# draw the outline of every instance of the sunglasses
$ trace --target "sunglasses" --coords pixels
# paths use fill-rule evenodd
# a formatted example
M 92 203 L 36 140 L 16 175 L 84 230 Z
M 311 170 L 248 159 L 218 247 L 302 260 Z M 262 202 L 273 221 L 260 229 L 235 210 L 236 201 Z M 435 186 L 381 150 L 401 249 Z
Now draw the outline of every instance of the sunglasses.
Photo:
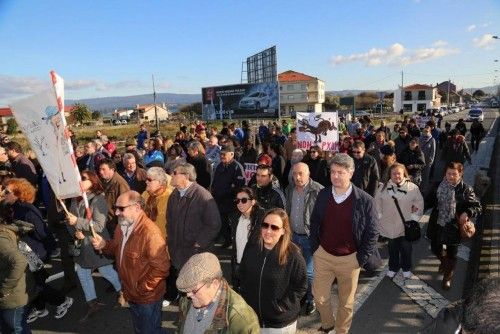
M 243 204 L 245 204 L 250 200 L 252 199 L 248 198 L 244 197 L 246 198 L 237 198 L 233 201 L 237 204 L 239 204 L 241 202 Z
M 116 206 L 118 205 L 113 206 L 113 209 L 116 211 L 122 212 L 127 208 L 136 204 L 138 203 L 132 203 L 124 206 Z
M 267 229 L 271 228 L 272 231 L 278 231 L 282 228 L 281 227 L 271 224 L 264 222 L 262 224 L 261 222 L 261 227 L 263 230 L 267 230 Z
M 88 180 L 90 179 L 86 176 L 81 176 L 81 180 L 84 181 Z

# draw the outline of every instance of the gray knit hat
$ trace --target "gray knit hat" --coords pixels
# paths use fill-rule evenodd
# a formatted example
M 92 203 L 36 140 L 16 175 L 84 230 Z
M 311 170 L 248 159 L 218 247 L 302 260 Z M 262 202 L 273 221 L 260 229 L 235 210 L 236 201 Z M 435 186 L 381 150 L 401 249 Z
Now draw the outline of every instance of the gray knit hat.
M 197 284 L 206 280 L 221 277 L 222 271 L 218 258 L 214 254 L 207 252 L 195 254 L 187 261 L 181 269 L 176 282 L 176 285 L 179 290 L 183 292 L 189 292 L 195 289 Z

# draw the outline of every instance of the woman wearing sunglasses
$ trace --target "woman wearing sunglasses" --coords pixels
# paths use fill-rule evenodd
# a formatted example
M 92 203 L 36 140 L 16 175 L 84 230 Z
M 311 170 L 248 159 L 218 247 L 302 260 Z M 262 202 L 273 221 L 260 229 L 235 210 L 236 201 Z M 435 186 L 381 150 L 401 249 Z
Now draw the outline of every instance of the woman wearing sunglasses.
M 124 304 L 120 281 L 117 273 L 113 267 L 113 260 L 105 256 L 101 253 L 95 250 L 91 243 L 90 238 L 92 236 L 86 214 L 85 204 L 82 198 L 78 197 L 71 200 L 70 212 L 67 218 L 67 228 L 70 234 L 75 237 L 75 248 L 80 250 L 73 252 L 77 275 L 81 284 L 88 307 L 87 313 L 79 321 L 84 322 L 104 305 L 98 302 L 94 283 L 92 273 L 96 268 L 103 277 L 111 283 L 118 294 L 118 302 Z M 81 175 L 81 187 L 86 193 L 92 215 L 92 219 L 94 223 L 94 231 L 108 241 L 110 237 L 106 228 L 106 220 L 108 209 L 101 182 L 96 174 L 91 171 L 84 171 Z
M 248 243 L 257 243 L 258 237 L 259 237 L 260 227 L 264 214 L 264 209 L 258 205 L 253 189 L 248 187 L 241 187 L 236 195 L 235 202 L 237 209 L 229 217 L 230 224 L 232 233 L 231 237 L 232 241 L 232 252 L 233 252 L 231 261 L 232 267 L 232 281 L 233 289 L 239 291 L 240 282 L 238 272 L 238 268 L 242 258 L 245 247 Z
M 261 231 L 256 244 L 247 244 L 240 264 L 241 294 L 249 305 L 254 309 L 258 316 L 262 333 L 296 333 L 297 321 L 300 310 L 300 299 L 305 295 L 307 288 L 306 265 L 298 247 L 291 242 L 291 230 L 288 216 L 283 209 L 276 208 L 267 211 L 261 224 Z

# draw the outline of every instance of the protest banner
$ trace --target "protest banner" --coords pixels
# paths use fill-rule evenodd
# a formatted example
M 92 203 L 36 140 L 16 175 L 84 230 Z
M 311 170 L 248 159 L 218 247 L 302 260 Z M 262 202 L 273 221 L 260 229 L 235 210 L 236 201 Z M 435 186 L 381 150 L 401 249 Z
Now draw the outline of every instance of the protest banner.
M 430 116 L 423 116 L 415 115 L 417 116 L 413 116 L 413 118 L 416 122 L 417 126 L 421 129 L 423 129 L 428 121 L 432 120 L 432 117 Z
M 249 182 L 252 177 L 256 172 L 256 171 L 258 164 L 254 163 L 244 163 L 244 171 L 245 183 L 247 186 Z
M 324 151 L 338 151 L 339 143 L 338 120 L 338 116 L 337 112 L 322 112 L 318 113 L 297 113 L 297 148 L 308 150 L 312 145 L 317 145 Z
M 11 108 L 14 116 L 18 124 L 31 146 L 57 198 L 63 199 L 81 196 L 80 178 L 74 157 L 71 143 L 66 132 L 66 124 L 64 116 L 64 95 L 57 97 L 54 87 L 35 95 L 18 101 L 11 104 Z M 59 85 L 63 85 L 62 78 Z

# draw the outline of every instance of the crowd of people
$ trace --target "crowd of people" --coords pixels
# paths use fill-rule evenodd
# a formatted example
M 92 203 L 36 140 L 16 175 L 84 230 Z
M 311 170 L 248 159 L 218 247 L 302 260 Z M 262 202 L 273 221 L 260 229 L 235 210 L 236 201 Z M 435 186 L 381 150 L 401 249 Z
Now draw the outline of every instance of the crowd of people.
M 173 139 L 151 134 L 144 124 L 134 138 L 127 138 L 123 150 L 99 130 L 95 138 L 82 144 L 71 135 L 81 179 L 81 188 L 86 195 L 92 216 L 90 225 L 84 199 L 80 197 L 62 202 L 56 198 L 36 160 L 27 158 L 18 142 L 9 142 L 0 148 L 0 165 L 2 181 L 0 240 L 0 320 L 2 333 L 29 333 L 29 323 L 48 315 L 46 302 L 56 306 L 55 318 L 63 318 L 75 300 L 67 294 L 79 285 L 88 310 L 79 320 L 83 323 L 102 309 L 91 274 L 97 270 L 110 284 L 120 307 L 129 307 L 135 333 L 161 333 L 161 308 L 171 303 L 179 305 L 179 331 L 183 333 L 203 333 L 210 330 L 239 333 L 295 333 L 299 316 L 320 312 L 320 332 L 341 334 L 348 333 L 352 323 L 355 294 L 361 269 L 374 272 L 382 263 L 376 242 L 387 241 L 389 250 L 388 278 L 394 278 L 401 269 L 404 278 L 412 278 L 412 242 L 405 237 L 405 221 L 419 221 L 425 208 L 434 207 L 427 231 L 434 253 L 440 261 L 444 289 L 450 289 L 460 239 L 474 235 L 474 218 L 481 214 L 481 205 L 472 188 L 463 181 L 464 163 L 472 161 L 462 121 L 453 130 L 447 125 L 443 131 L 431 120 L 421 130 L 414 120 L 406 117 L 391 129 L 383 121 L 377 126 L 368 117 L 339 122 L 340 148 L 338 153 L 322 151 L 318 144 L 304 150 L 298 148 L 297 131 L 287 120 L 251 127 L 246 120 L 240 126 L 223 122 L 222 128 L 210 127 L 198 121 L 188 126 L 181 125 Z M 48 275 L 43 264 L 52 257 L 61 257 L 64 273 L 63 290 L 57 291 L 44 282 Z M 216 244 L 232 249 L 230 277 L 224 278 L 219 260 L 214 254 Z M 483 133 L 474 122 L 470 129 L 474 151 Z M 336 279 L 338 290 L 338 308 L 334 317 L 330 291 Z M 255 175 L 249 180 L 245 179 L 244 163 L 257 163 Z M 439 158 L 443 161 L 444 169 L 437 169 Z M 452 241 L 450 230 L 460 234 Z

